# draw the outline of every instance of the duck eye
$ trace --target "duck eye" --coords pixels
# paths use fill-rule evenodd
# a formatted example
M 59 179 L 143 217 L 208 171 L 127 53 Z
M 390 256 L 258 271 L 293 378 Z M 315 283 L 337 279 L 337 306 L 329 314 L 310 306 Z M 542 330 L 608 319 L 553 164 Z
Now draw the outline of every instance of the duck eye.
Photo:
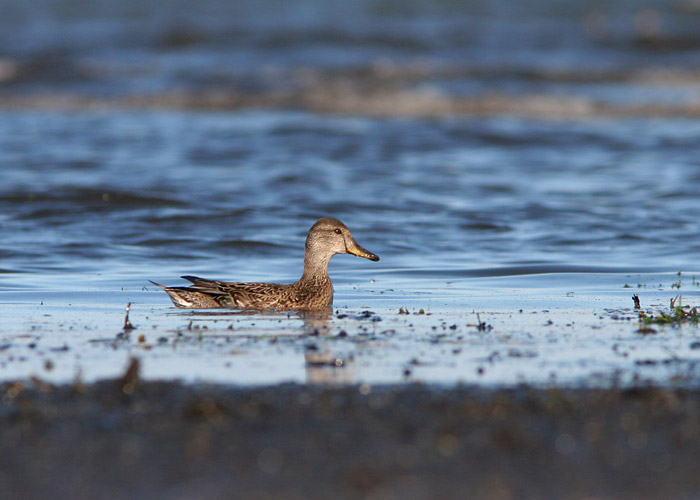
M 342 231 L 339 229 L 337 228 L 333 231 L 337 234 L 342 234 Z

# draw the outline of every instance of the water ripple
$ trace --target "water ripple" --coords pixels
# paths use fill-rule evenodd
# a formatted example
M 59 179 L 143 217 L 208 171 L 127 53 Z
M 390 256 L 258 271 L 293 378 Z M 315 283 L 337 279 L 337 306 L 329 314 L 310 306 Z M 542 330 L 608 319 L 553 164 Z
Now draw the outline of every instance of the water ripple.
M 379 120 L 286 113 L 219 114 L 215 113 L 134 112 L 113 114 L 6 113 L 5 134 L 0 134 L 0 159 L 6 167 L 0 192 L 3 266 L 10 269 L 28 269 L 54 268 L 75 269 L 145 265 L 166 259 L 186 269 L 188 259 L 218 263 L 242 256 L 263 258 L 250 263 L 252 274 L 266 274 L 264 260 L 273 258 L 290 263 L 299 262 L 307 230 L 319 216 L 332 215 L 346 221 L 360 243 L 382 256 L 381 266 L 421 268 L 428 262 L 436 269 L 499 269 L 523 261 L 556 266 L 609 266 L 615 269 L 688 269 L 696 264 L 700 230 L 696 207 L 697 180 L 695 150 L 675 147 L 674 137 L 700 140 L 700 128 L 683 121 L 612 121 L 568 124 L 509 118 L 481 120 Z M 233 152 L 212 158 L 191 156 L 193 148 L 218 150 L 230 137 L 245 142 L 249 154 L 242 159 Z M 105 145 L 102 154 L 89 154 L 94 164 L 88 169 L 76 159 L 84 154 L 86 143 Z M 135 130 L 150 140 L 150 148 L 124 140 Z M 530 138 L 518 146 L 505 147 L 499 138 L 519 135 Z M 47 139 L 28 148 L 12 149 L 9 144 L 30 144 L 37 131 Z M 37 157 L 56 157 L 54 168 L 37 161 Z M 340 147 L 353 152 L 340 160 L 335 157 Z M 351 261 L 336 258 L 333 265 L 345 269 Z

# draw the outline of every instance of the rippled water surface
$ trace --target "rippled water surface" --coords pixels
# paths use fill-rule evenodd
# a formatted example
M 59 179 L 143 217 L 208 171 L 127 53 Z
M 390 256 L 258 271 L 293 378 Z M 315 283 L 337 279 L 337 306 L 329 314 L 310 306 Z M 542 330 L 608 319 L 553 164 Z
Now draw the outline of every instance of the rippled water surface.
M 235 89 L 244 95 L 322 87 L 340 75 L 346 91 L 359 82 L 368 87 L 398 84 L 393 90 L 421 87 L 425 90 L 470 95 L 496 91 L 511 95 L 526 92 L 543 92 L 563 96 L 581 94 L 606 102 L 649 103 L 683 103 L 697 98 L 697 55 L 700 39 L 697 28 L 700 12 L 695 2 L 616 0 L 602 3 L 539 0 L 523 4 L 514 0 L 453 2 L 359 0 L 355 2 L 306 0 L 287 2 L 268 0 L 255 2 L 199 1 L 196 6 L 186 0 L 140 0 L 80 2 L 75 0 L 5 0 L 0 21 L 0 90 L 49 93 L 56 91 L 103 96 L 152 94 L 175 90 L 196 91 L 211 88 Z
M 700 124 L 674 120 L 567 122 L 508 118 L 431 120 L 339 118 L 292 113 L 235 113 L 127 112 L 121 113 L 4 113 L 0 119 L 3 180 L 0 190 L 3 268 L 33 282 L 35 272 L 57 271 L 107 276 L 144 269 L 165 276 L 185 271 L 223 274 L 247 279 L 255 276 L 289 278 L 297 276 L 306 232 L 317 216 L 334 215 L 347 223 L 361 243 L 384 257 L 379 266 L 337 257 L 334 266 L 362 274 L 388 268 L 450 270 L 462 276 L 492 274 L 497 267 L 548 266 L 580 266 L 637 271 L 693 269 L 700 250 L 698 208 Z M 41 286 L 68 286 L 60 277 L 55 283 L 44 277 Z
M 119 374 L 130 355 L 144 356 L 146 376 L 248 383 L 287 381 L 388 382 L 411 380 L 494 383 L 612 381 L 621 370 L 627 382 L 651 369 L 653 378 L 695 374 L 694 326 L 647 342 L 636 331 L 630 286 L 641 295 L 645 307 L 665 308 L 675 294 L 676 270 L 686 271 L 683 297 L 692 303 L 700 295 L 693 274 L 700 244 L 697 213 L 698 170 L 695 149 L 700 129 L 695 123 L 675 120 L 568 122 L 508 118 L 435 120 L 343 118 L 294 113 L 125 112 L 121 113 L 12 113 L 3 113 L 1 143 L 4 182 L 0 188 L 3 317 L 4 377 L 41 375 L 66 380 L 80 373 L 89 379 Z M 175 285 L 183 273 L 233 280 L 293 281 L 301 272 L 304 239 L 309 226 L 322 214 L 344 219 L 360 243 L 383 257 L 379 264 L 344 255 L 335 257 L 330 268 L 336 287 L 336 310 L 317 327 L 300 318 L 274 315 L 208 316 L 172 309 L 165 294 L 152 288 L 148 278 Z M 132 318 L 139 328 L 127 339 L 118 339 L 125 303 L 133 302 Z M 308 348 L 326 364 L 341 360 L 343 368 L 318 368 L 306 359 Z M 669 355 L 690 357 L 680 366 L 663 364 Z M 484 319 L 493 330 L 479 332 L 476 325 Z M 632 349 L 633 357 L 619 355 L 619 349 Z M 415 316 L 397 314 L 402 306 Z
M 694 325 L 641 336 L 630 296 L 639 292 L 644 310 L 654 314 L 678 294 L 683 304 L 697 305 L 700 245 L 700 142 L 697 13 L 691 4 L 612 2 L 595 7 L 541 1 L 524 11 L 517 2 L 294 2 L 294 8 L 263 2 L 243 5 L 207 0 L 192 14 L 184 2 L 94 2 L 89 5 L 64 0 L 8 2 L 0 26 L 0 235 L 0 379 L 36 374 L 54 380 L 93 379 L 120 374 L 129 356 L 142 357 L 145 376 L 240 383 L 309 382 L 373 382 L 578 383 L 695 380 L 700 353 Z M 360 244 L 381 256 L 380 263 L 338 255 L 330 264 L 337 295 L 333 313 L 318 323 L 296 315 L 210 315 L 177 310 L 147 280 L 180 285 L 183 273 L 230 280 L 293 281 L 300 276 L 307 229 L 324 214 L 344 220 Z M 119 337 L 127 302 L 138 330 Z

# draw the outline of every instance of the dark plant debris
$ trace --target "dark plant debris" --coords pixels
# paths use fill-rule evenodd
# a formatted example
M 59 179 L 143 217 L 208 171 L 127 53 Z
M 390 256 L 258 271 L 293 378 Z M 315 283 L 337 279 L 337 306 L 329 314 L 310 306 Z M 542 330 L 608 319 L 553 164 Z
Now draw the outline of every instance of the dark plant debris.
M 126 333 L 136 328 L 132 325 L 132 324 L 129 319 L 129 317 L 131 302 L 129 302 L 126 307 L 125 313 L 125 317 L 123 329 Z
M 477 319 L 477 331 L 482 332 L 490 331 L 494 328 L 491 325 L 486 323 L 487 322 L 482 322 L 478 313 L 476 313 Z
M 685 306 L 681 305 L 681 299 L 679 295 L 674 298 L 670 299 L 670 306 L 668 312 L 660 311 L 655 315 L 650 315 L 640 311 L 640 321 L 643 326 L 654 325 L 665 325 L 680 326 L 686 324 L 697 326 L 700 325 L 700 315 L 696 307 Z

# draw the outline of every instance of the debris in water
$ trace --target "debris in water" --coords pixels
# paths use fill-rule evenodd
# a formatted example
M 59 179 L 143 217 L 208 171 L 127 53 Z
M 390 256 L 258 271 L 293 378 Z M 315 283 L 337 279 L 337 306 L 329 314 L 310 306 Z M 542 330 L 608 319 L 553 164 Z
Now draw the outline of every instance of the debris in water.
M 700 325 L 700 314 L 696 307 L 690 308 L 689 306 L 675 305 L 679 298 L 678 296 L 670 301 L 671 305 L 669 313 L 660 310 L 656 316 L 653 315 L 641 317 L 640 314 L 640 319 L 644 326 L 648 326 L 653 324 L 679 326 L 684 324 L 688 324 L 696 326 Z
M 484 322 L 481 321 L 478 313 L 476 313 L 477 317 L 478 324 L 477 325 L 477 331 L 483 332 L 486 331 L 490 331 L 493 327 Z
M 305 354 L 305 362 L 308 367 L 319 367 L 328 366 L 338 368 L 344 367 L 350 359 L 347 360 L 341 357 L 333 355 L 327 350 L 318 351 L 318 346 L 314 345 L 312 349 L 311 346 L 307 346 L 307 351 Z
M 124 324 L 123 329 L 126 332 L 133 330 L 135 328 L 131 323 L 129 319 L 130 305 L 132 304 L 129 302 L 126 307 Z

